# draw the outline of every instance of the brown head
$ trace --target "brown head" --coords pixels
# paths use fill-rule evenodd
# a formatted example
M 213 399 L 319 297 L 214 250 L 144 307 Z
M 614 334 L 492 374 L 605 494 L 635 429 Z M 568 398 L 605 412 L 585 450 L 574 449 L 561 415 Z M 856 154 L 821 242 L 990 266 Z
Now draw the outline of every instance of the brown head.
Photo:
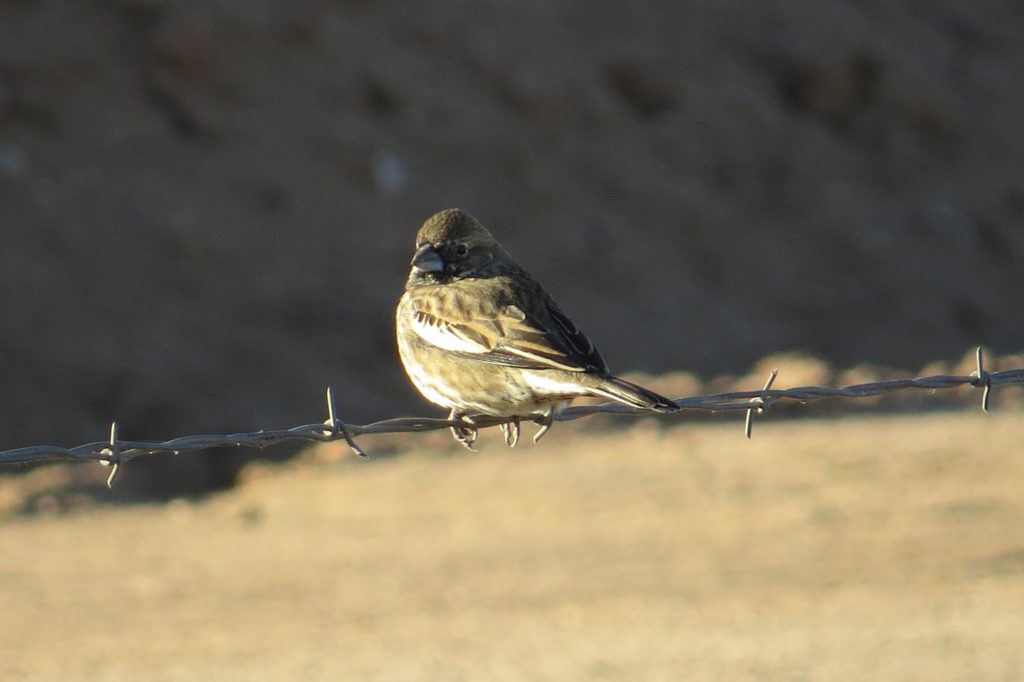
M 424 222 L 416 237 L 416 251 L 411 264 L 410 283 L 435 283 L 470 277 L 486 277 L 506 272 L 511 260 L 500 244 L 478 220 L 461 209 L 453 208 L 435 213 Z

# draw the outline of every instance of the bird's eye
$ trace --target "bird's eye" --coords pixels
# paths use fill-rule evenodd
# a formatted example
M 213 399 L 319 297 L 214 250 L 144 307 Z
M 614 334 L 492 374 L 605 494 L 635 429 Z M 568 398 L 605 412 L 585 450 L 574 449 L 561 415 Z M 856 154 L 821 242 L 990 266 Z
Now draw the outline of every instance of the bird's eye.
M 464 243 L 458 243 L 455 248 L 455 255 L 460 258 L 468 255 L 469 247 Z

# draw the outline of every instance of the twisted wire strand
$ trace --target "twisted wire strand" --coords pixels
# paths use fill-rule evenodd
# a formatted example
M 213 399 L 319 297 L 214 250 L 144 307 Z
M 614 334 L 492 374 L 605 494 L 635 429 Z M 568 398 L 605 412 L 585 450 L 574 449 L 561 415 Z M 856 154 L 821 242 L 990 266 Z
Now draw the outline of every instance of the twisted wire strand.
M 118 435 L 118 423 L 112 423 L 108 440 L 89 443 L 70 448 L 46 445 L 23 447 L 0 452 L 0 464 L 19 464 L 60 461 L 95 461 L 112 468 L 107 484 L 112 486 L 121 465 L 137 457 L 162 453 L 176 454 L 218 447 L 250 447 L 260 449 L 288 441 L 327 442 L 344 439 L 355 454 L 364 458 L 369 457 L 354 440 L 354 436 L 434 431 L 466 424 L 441 418 L 401 417 L 360 425 L 346 423 L 336 416 L 333 391 L 328 387 L 326 396 L 328 418 L 325 422 L 303 425 L 292 428 L 223 435 L 203 435 L 185 436 L 164 441 L 121 440 Z M 765 412 L 775 401 L 787 400 L 805 403 L 826 399 L 864 398 L 908 389 L 943 390 L 968 385 L 982 389 L 982 410 L 988 412 L 991 387 L 1013 384 L 1024 384 L 1024 369 L 1014 369 L 990 373 L 984 369 L 982 349 L 978 348 L 976 354 L 978 369 L 970 375 L 940 375 L 880 381 L 838 387 L 806 386 L 784 389 L 771 389 L 779 370 L 774 370 L 762 389 L 683 397 L 676 400 L 682 411 L 713 412 L 746 411 L 745 434 L 750 437 L 752 415 Z M 570 407 L 552 415 L 554 421 L 561 422 L 574 420 L 596 414 L 651 415 L 649 411 L 630 407 L 617 403 L 605 403 L 599 405 Z M 481 416 L 473 418 L 475 427 L 486 428 L 507 423 L 507 418 Z

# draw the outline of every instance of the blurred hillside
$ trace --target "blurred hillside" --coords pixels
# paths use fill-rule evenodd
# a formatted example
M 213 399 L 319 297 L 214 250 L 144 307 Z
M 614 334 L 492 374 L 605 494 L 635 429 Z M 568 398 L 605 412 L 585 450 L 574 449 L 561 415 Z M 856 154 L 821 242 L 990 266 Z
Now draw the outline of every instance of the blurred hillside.
M 435 3 L 412 12 L 402 3 L 253 0 L 111 0 L 86 3 L 22 0 L 0 4 L 0 320 L 0 447 L 95 440 L 117 418 L 127 439 L 293 425 L 317 418 L 323 386 L 338 387 L 342 414 L 352 422 L 429 410 L 405 382 L 392 343 L 392 310 L 404 280 L 414 232 L 427 214 L 458 205 L 479 216 L 599 344 L 615 371 L 741 373 L 767 353 L 803 348 L 842 366 L 864 361 L 908 368 L 960 355 L 977 342 L 1007 353 L 1024 347 L 1024 6 L 1014 1 L 628 3 Z M 178 460 L 173 470 L 193 479 L 212 474 Z

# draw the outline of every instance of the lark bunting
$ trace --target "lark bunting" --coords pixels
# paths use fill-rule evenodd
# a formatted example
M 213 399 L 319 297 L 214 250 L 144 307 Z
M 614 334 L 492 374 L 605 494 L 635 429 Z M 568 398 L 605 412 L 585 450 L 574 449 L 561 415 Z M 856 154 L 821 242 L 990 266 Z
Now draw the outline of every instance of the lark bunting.
M 472 421 L 475 414 L 510 418 L 503 426 L 507 443 L 513 447 L 518 438 L 520 417 L 532 419 L 542 425 L 535 441 L 550 427 L 552 414 L 578 396 L 597 396 L 657 412 L 673 412 L 679 409 L 670 399 L 612 375 L 595 346 L 559 308 L 538 282 L 513 260 L 497 240 L 473 217 L 458 209 L 447 209 L 429 217 L 418 232 L 411 271 L 396 311 L 397 341 L 401 358 L 410 379 L 427 400 L 450 410 L 450 418 L 466 425 L 451 428 L 454 438 L 471 449 L 477 434 Z

